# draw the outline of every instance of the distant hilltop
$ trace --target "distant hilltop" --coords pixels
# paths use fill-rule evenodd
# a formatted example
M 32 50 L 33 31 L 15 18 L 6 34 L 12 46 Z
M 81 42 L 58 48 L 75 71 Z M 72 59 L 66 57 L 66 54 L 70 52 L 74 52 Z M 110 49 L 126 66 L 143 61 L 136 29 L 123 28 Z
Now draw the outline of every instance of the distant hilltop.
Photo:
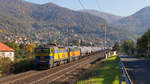
M 98 43 L 102 44 L 103 43 L 98 41 L 105 39 L 104 38 L 104 29 L 101 25 L 106 24 L 107 30 L 107 36 L 108 43 L 112 43 L 119 39 L 119 40 L 123 40 L 136 39 L 136 35 L 137 33 L 131 31 L 127 31 L 130 25 L 125 25 L 120 23 L 120 21 L 125 18 L 124 17 L 114 16 L 116 15 L 112 16 L 116 18 L 112 19 L 111 17 L 112 17 L 111 13 L 110 15 L 105 13 L 102 14 L 108 17 L 107 18 L 102 16 L 97 16 L 93 14 L 85 12 L 71 10 L 67 8 L 64 8 L 52 3 L 49 3 L 41 5 L 31 3 L 21 0 L 0 0 L 0 29 L 4 31 L 0 33 L 1 38 L 2 36 L 8 36 L 8 37 L 13 35 L 22 36 L 28 37 L 30 41 L 41 41 L 39 42 L 56 40 L 57 42 L 64 43 L 68 40 L 66 39 L 69 38 L 69 40 L 79 39 L 83 39 L 96 44 Z M 113 20 L 113 24 L 111 23 Z M 114 19 L 117 18 L 119 19 Z

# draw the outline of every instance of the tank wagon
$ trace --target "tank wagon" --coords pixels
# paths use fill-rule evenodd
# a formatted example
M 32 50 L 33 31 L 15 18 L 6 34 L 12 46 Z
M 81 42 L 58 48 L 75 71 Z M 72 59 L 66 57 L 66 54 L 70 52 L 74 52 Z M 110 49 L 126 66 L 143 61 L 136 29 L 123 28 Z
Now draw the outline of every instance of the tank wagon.
M 94 47 L 60 47 L 53 45 L 46 45 L 42 47 L 39 47 L 35 48 L 35 64 L 37 68 L 51 68 L 51 67 L 59 65 L 63 63 L 67 63 L 72 61 L 79 60 L 79 59 L 89 55 L 90 54 L 95 52 L 100 51 L 100 48 Z

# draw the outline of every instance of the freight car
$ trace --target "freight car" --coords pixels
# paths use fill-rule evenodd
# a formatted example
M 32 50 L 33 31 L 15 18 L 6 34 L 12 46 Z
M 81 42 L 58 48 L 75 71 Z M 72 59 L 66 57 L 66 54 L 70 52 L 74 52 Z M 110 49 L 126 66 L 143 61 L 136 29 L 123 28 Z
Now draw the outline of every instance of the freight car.
M 81 57 L 81 49 L 77 47 L 69 47 L 68 50 L 69 48 L 68 54 L 69 52 L 69 59 L 68 57 L 70 63 L 72 61 L 79 60 Z

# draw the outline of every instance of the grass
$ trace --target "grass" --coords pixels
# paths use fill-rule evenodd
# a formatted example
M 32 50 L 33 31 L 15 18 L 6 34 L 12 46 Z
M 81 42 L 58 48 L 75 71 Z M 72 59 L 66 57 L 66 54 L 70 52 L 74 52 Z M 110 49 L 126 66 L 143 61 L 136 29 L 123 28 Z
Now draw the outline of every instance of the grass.
M 119 80 L 118 69 L 119 69 L 118 66 L 118 62 L 117 58 L 119 57 L 116 56 L 112 56 L 107 59 L 105 59 L 92 66 L 88 71 L 84 73 L 84 75 L 80 78 L 82 79 L 78 81 L 77 84 L 119 84 Z

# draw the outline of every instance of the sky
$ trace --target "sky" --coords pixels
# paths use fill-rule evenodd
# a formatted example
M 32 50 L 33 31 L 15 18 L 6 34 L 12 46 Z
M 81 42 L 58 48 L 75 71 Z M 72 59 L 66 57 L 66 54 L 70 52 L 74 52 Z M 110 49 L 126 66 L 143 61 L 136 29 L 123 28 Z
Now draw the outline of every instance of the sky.
M 109 13 L 121 16 L 128 16 L 133 14 L 143 8 L 147 6 L 150 6 L 150 0 L 81 0 L 82 4 L 84 5 L 85 9 L 90 9 L 98 10 L 100 11 Z M 33 2 L 31 3 L 44 4 L 50 2 L 51 2 L 63 7 L 75 10 L 80 10 L 84 9 L 81 5 L 80 6 L 79 0 L 24 0 L 26 1 Z

